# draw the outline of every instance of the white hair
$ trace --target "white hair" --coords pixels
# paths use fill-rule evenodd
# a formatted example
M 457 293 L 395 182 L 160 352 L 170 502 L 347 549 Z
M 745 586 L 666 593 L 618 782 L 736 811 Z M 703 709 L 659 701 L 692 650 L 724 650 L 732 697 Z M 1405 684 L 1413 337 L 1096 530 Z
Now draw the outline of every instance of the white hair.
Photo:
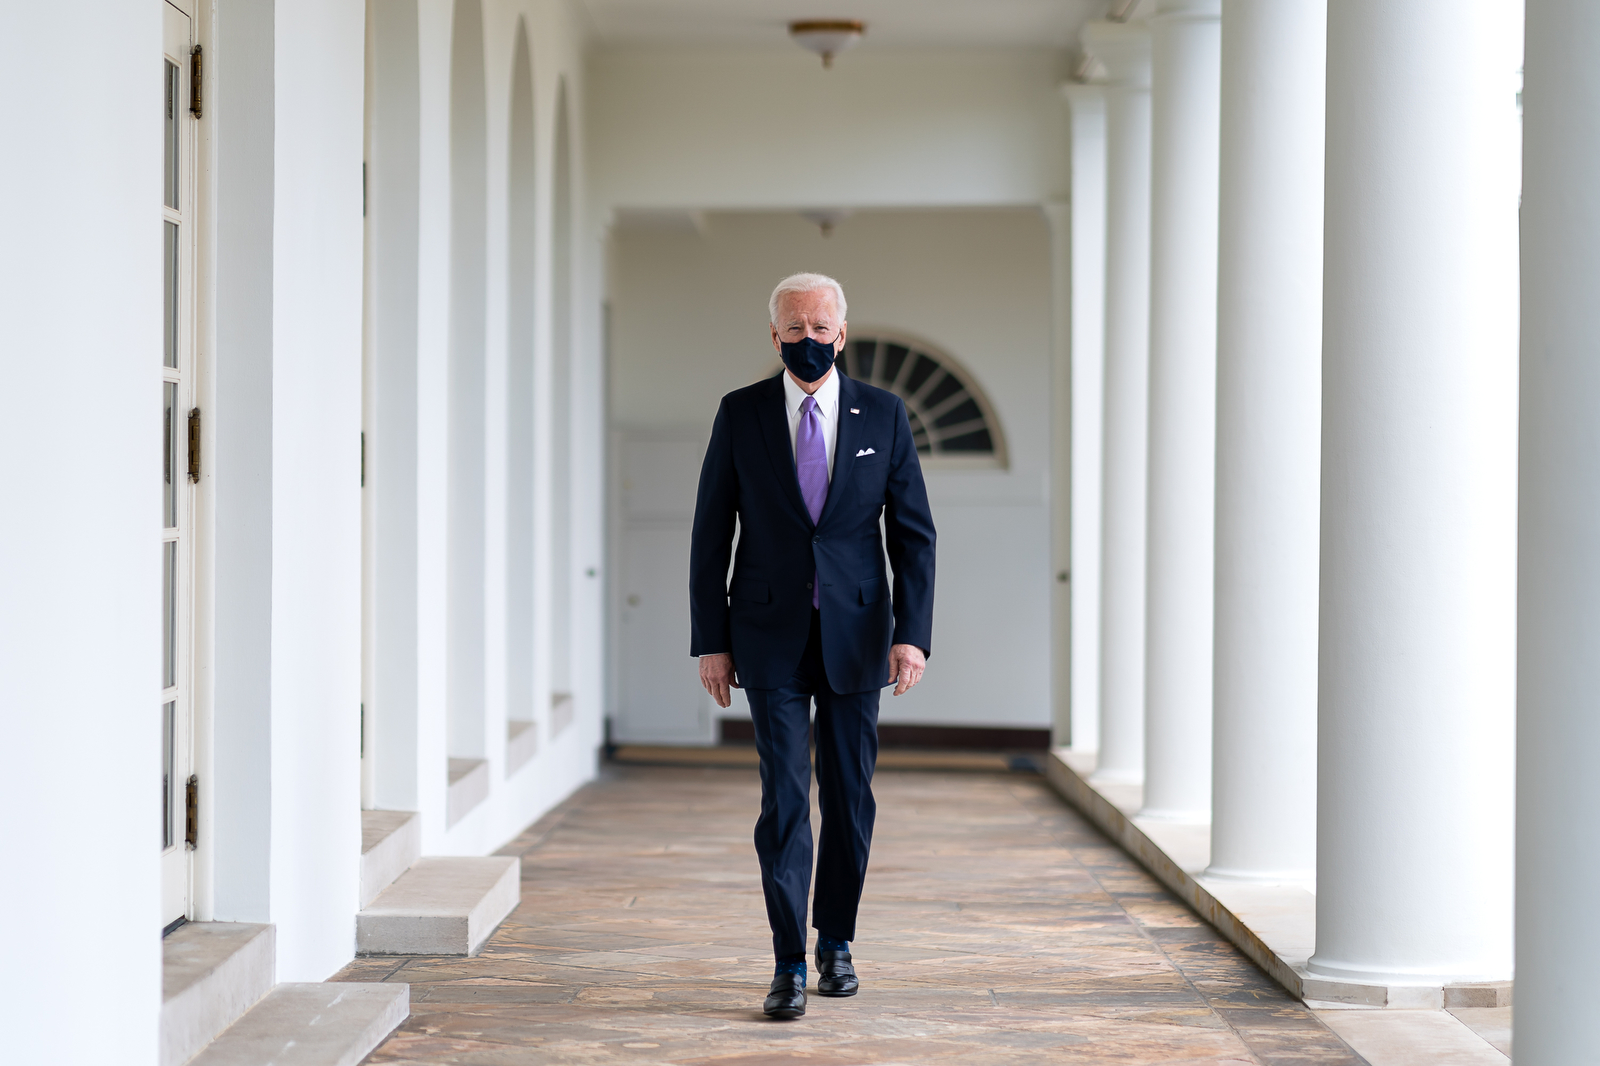
M 814 273 L 797 273 L 782 280 L 773 291 L 769 300 L 769 320 L 773 325 L 777 324 L 781 298 L 786 294 L 801 294 L 830 289 L 834 296 L 836 311 L 841 322 L 846 320 L 847 304 L 843 289 L 839 282 L 831 277 Z

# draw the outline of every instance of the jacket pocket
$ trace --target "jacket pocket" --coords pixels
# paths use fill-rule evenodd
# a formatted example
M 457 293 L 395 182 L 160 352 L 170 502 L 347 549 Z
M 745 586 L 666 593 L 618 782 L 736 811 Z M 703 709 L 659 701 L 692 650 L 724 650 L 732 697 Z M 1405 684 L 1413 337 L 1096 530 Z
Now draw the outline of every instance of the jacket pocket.
M 885 501 L 890 466 L 885 455 L 881 461 L 873 463 L 858 459 L 850 477 L 854 494 L 859 502 L 867 506 L 881 506 Z M 878 455 L 867 458 L 878 459 Z
M 882 579 L 876 578 L 861 582 L 859 588 L 861 604 L 871 604 L 877 602 L 882 594 Z
M 729 593 L 731 597 L 760 603 L 770 603 L 770 590 L 767 583 L 746 579 L 735 579 L 731 585 Z

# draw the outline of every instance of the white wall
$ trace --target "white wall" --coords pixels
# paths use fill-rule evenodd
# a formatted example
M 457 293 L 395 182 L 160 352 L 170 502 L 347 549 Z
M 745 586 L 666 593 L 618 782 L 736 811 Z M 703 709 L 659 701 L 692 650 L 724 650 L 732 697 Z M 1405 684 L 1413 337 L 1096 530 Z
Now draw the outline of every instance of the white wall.
M 16 105 L 7 110 L 8 164 L 0 170 L 0 190 L 16 206 L 0 249 L 0 350 L 9 412 L 0 422 L 0 456 L 7 499 L 0 516 L 0 796 L 0 849 L 7 873 L 0 880 L 0 908 L 10 917 L 6 936 L 8 1017 L 7 1060 L 58 1064 L 155 1063 L 160 989 L 159 814 L 160 496 L 161 181 L 160 68 L 162 17 L 159 5 L 92 0 L 73 9 L 71 35 L 77 75 L 59 78 L 60 9 L 50 5 L 10 4 L 0 14 L 0 87 Z M 62 992 L 83 985 L 85 959 L 93 959 L 95 987 L 116 989 L 85 1016 L 82 1000 Z M 40 85 L 54 85 L 48 106 L 37 93 Z M 76 115 L 64 137 L 63 114 Z
M 1073 524 L 1075 504 L 1074 458 L 1077 441 L 1074 436 L 1073 311 L 1074 272 L 1072 204 L 1054 200 L 1040 206 L 1050 233 L 1051 357 L 1049 380 L 1051 413 L 1049 470 L 1047 494 L 1049 502 L 1051 635 L 1047 660 L 1050 674 L 1051 746 L 1061 746 L 1071 741 L 1076 636 L 1073 623 L 1073 588 L 1069 580 L 1073 566 Z
M 915 694 L 884 704 L 884 721 L 1046 725 L 1050 714 L 1050 611 L 1049 419 L 1051 320 L 1049 235 L 1038 205 L 1063 200 L 1069 184 L 1067 123 L 1057 84 L 1067 75 L 1063 53 L 1048 49 L 918 49 L 861 51 L 825 71 L 811 54 L 790 48 L 602 48 L 590 56 L 589 158 L 591 199 L 602 220 L 620 220 L 608 282 L 612 312 L 611 419 L 620 453 L 613 474 L 618 522 L 639 524 L 624 484 L 629 441 L 680 444 L 707 431 L 719 395 L 765 370 L 763 307 L 772 283 L 797 268 L 837 272 L 850 288 L 854 325 L 894 326 L 942 345 L 972 370 L 1000 410 L 1012 451 L 1010 472 L 931 473 L 929 481 L 941 537 L 933 672 Z M 795 215 L 730 213 L 820 207 L 938 210 L 856 214 L 827 241 Z M 628 592 L 619 573 L 611 591 L 620 657 Z M 695 708 L 684 698 L 674 730 L 636 739 L 683 739 Z M 673 357 L 645 337 L 648 328 L 683 338 Z M 816 135 L 787 120 L 797 114 L 829 116 Z M 683 525 L 687 517 L 651 512 L 638 521 Z M 990 214 L 950 209 L 1000 206 L 1027 209 Z M 683 395 L 685 403 L 656 404 L 666 394 Z M 624 695 L 613 690 L 607 707 L 616 712 Z M 669 643 L 686 618 L 662 630 Z M 716 710 L 702 705 L 697 716 L 709 722 Z
M 743 207 L 1034 204 L 1065 195 L 1068 183 L 1065 125 L 1057 85 L 1067 74 L 1062 53 L 1050 50 L 915 50 L 854 53 L 825 71 L 811 54 L 785 44 L 775 49 L 609 49 L 596 52 L 590 61 L 592 194 L 599 204 L 635 207 Z
M 927 470 L 927 481 L 940 541 L 933 656 L 923 684 L 903 698 L 883 700 L 883 721 L 1040 727 L 1049 724 L 1049 654 L 1051 573 L 1047 484 L 1050 461 L 1051 285 L 1049 228 L 1038 209 L 861 212 L 841 223 L 830 237 L 792 213 L 715 213 L 704 217 L 704 226 L 624 223 L 614 235 L 610 272 L 612 328 L 610 411 L 613 427 L 625 436 L 694 441 L 682 477 L 691 487 L 720 396 L 771 372 L 778 363 L 767 336 L 766 300 L 775 281 L 795 270 L 818 270 L 840 278 L 850 299 L 850 325 L 861 334 L 875 327 L 910 332 L 949 352 L 971 372 L 994 404 L 1010 450 L 1008 470 Z M 687 664 L 687 557 L 661 559 L 660 566 L 681 574 L 678 651 Z M 618 610 L 631 590 L 619 586 Z

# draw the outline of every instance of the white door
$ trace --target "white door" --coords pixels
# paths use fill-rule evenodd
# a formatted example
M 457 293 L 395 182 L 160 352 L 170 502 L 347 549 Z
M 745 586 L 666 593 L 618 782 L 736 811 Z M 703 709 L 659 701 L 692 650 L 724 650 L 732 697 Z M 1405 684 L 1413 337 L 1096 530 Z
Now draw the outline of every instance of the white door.
M 195 373 L 194 316 L 194 128 L 190 112 L 192 29 L 190 17 L 163 1 L 165 25 L 161 91 L 164 118 L 163 247 L 163 364 L 161 370 L 163 455 L 162 545 L 162 636 L 160 729 L 162 741 L 162 922 L 169 926 L 190 915 L 193 834 L 193 687 L 192 683 L 193 575 L 193 478 L 196 474 L 198 415 L 193 403 Z
M 617 606 L 620 635 L 618 719 L 614 724 L 614 738 L 622 743 L 704 744 L 712 739 L 716 709 L 698 682 L 698 664 L 689 654 L 688 558 L 694 505 L 704 441 L 628 436 L 621 443 L 622 510 L 620 602 Z
M 621 715 L 616 740 L 649 743 L 705 743 L 711 733 L 704 691 L 698 681 L 698 663 L 688 655 L 690 638 L 687 584 L 689 529 L 630 529 L 624 533 L 624 573 L 625 599 L 621 614 L 624 679 L 621 694 Z

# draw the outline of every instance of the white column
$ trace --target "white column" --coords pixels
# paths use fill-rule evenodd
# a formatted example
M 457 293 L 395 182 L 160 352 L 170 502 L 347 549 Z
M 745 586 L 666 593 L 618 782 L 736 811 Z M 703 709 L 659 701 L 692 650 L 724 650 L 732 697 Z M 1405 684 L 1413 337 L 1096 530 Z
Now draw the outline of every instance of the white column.
M 1099 760 L 1094 780 L 1106 783 L 1138 783 L 1143 777 L 1145 542 L 1150 254 L 1150 36 L 1142 24 L 1092 22 L 1081 35 L 1085 49 L 1105 66 L 1109 74 L 1106 86 L 1107 220 L 1101 590 L 1101 651 Z
M 1600 71 L 1593 59 L 1600 40 L 1600 8 L 1590 0 L 1528 0 L 1522 222 L 1523 285 L 1517 789 L 1515 1057 L 1519 1066 L 1552 1066 L 1595 1061 L 1590 961 L 1600 949 L 1600 915 L 1592 902 L 1600 864 L 1594 821 L 1600 809 L 1600 775 L 1594 766 L 1600 742 L 1600 515 L 1600 361 L 1595 358 L 1600 319 L 1594 280 L 1600 276 L 1600 146 L 1593 134 L 1600 122 Z
M 1212 831 L 1209 876 L 1264 881 L 1310 881 L 1315 871 L 1317 642 L 1326 0 L 1228 0 L 1223 13 L 1219 259 Z
M 1152 26 L 1151 283 L 1148 510 L 1146 616 L 1144 817 L 1189 821 L 1208 820 L 1211 797 L 1211 745 L 1213 522 L 1215 430 L 1218 166 L 1221 0 L 1159 0 Z
M 1328 44 L 1319 705 L 1317 949 L 1309 964 L 1314 973 L 1405 983 L 1508 978 L 1512 970 L 1512 789 L 1514 731 L 1518 289 L 1516 72 L 1520 64 L 1521 10 L 1517 0 L 1343 0 L 1329 5 Z
M 1073 750 L 1092 752 L 1099 748 L 1100 558 L 1102 468 L 1106 226 L 1106 112 L 1103 86 L 1071 83 L 1062 88 L 1071 110 L 1071 292 L 1070 359 L 1071 395 L 1071 528 L 1069 583 L 1071 629 L 1070 736 Z

